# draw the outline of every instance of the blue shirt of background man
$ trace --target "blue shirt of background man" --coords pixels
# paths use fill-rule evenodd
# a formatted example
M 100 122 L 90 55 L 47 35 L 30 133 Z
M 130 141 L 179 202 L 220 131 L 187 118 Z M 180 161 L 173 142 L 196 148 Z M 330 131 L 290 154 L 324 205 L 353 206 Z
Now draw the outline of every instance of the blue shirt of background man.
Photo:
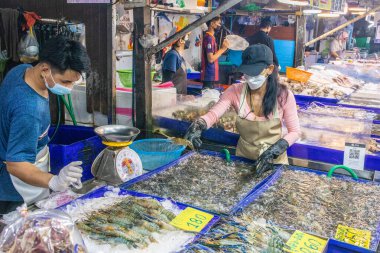
M 41 96 L 24 81 L 25 70 L 33 66 L 26 64 L 22 64 L 12 69 L 6 76 L 3 82 L 0 86 L 0 177 L 0 201 L 23 201 L 22 197 L 16 190 L 13 185 L 8 172 L 4 163 L 5 161 L 16 162 L 27 162 L 34 163 L 38 152 L 42 150 L 47 144 L 49 140 L 47 133 L 50 125 L 50 117 L 49 100 Z
M 162 69 L 165 71 L 166 70 L 173 72 L 175 72 L 180 68 L 183 61 L 182 58 L 176 50 L 172 49 L 167 53 L 166 54 L 163 61 L 163 65 Z

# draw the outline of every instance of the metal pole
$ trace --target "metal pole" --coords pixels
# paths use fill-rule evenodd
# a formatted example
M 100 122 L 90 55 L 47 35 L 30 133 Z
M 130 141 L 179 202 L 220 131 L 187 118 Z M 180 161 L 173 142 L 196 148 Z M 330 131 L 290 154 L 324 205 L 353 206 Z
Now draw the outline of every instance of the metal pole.
M 306 18 L 303 14 L 302 16 L 297 16 L 296 27 L 296 43 L 295 60 L 294 58 L 295 67 L 297 67 L 303 65 L 304 59 L 304 48 L 303 46 L 305 41 L 306 31 Z
M 108 24 L 107 35 L 107 50 L 107 81 L 109 84 L 107 91 L 107 101 L 108 106 L 107 110 L 108 118 L 108 124 L 116 124 L 116 63 L 115 46 L 116 24 L 116 5 L 110 5 L 107 10 L 107 20 Z
M 363 14 L 358 16 L 355 18 L 339 26 L 324 34 L 310 41 L 305 44 L 305 47 L 315 43 L 316 42 L 323 39 L 336 32 L 361 19 L 365 17 L 371 13 L 380 10 L 380 6 L 379 6 L 375 8 L 371 10 L 370 10 Z

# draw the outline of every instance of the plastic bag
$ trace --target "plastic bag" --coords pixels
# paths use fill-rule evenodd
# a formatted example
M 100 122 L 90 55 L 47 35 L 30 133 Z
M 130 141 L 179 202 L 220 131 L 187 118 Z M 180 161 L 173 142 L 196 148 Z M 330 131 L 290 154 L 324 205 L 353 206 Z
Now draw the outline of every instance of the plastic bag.
M 42 209 L 54 209 L 68 203 L 77 198 L 81 196 L 81 194 L 74 193 L 71 189 L 61 192 L 57 192 L 53 193 L 47 198 L 39 201 L 35 203 L 36 206 Z
M 13 223 L 20 218 L 26 216 L 28 212 L 28 209 L 26 203 L 23 204 L 16 208 L 17 209 L 13 211 L 6 214 L 4 214 L 2 218 L 4 223 L 8 225 Z
M 15 222 L 5 228 L 1 234 L 0 239 L 0 252 L 9 253 L 33 253 L 31 252 L 47 253 L 70 252 L 83 253 L 88 252 L 79 233 L 69 215 L 57 210 L 40 210 L 19 219 Z
M 143 48 L 149 48 L 158 44 L 158 37 L 149 34 L 145 34 L 139 38 L 139 40 L 140 43 Z
M 31 28 L 23 38 L 22 37 L 19 43 L 18 50 L 19 57 L 21 62 L 26 63 L 31 63 L 37 61 L 38 61 L 39 57 L 38 58 L 39 52 L 39 45 L 32 28 Z
M 243 51 L 250 46 L 249 45 L 249 44 L 244 38 L 237 35 L 227 35 L 226 37 L 226 41 L 227 39 L 229 43 L 230 44 L 229 49 L 239 51 Z
M 218 101 L 220 97 L 220 95 L 221 95 L 219 91 L 215 89 L 204 89 L 206 90 L 202 90 L 202 97 L 206 98 L 210 98 L 215 101 Z

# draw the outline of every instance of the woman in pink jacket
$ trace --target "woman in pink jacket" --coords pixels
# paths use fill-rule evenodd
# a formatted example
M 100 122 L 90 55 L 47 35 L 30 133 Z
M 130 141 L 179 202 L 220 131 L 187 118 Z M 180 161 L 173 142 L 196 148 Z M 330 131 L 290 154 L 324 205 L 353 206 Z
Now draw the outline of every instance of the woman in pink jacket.
M 195 121 L 189 128 L 185 137 L 192 142 L 195 147 L 199 148 L 202 143 L 200 138 L 203 130 L 210 128 L 232 106 L 238 114 L 236 125 L 240 138 L 237 146 L 236 155 L 250 159 L 256 160 L 255 166 L 257 175 L 273 168 L 273 164 L 288 164 L 288 160 L 286 151 L 289 146 L 296 142 L 299 137 L 300 129 L 295 98 L 293 94 L 284 86 L 278 83 L 278 74 L 274 73 L 273 54 L 269 47 L 261 44 L 256 44 L 246 49 L 243 54 L 243 64 L 239 67 L 239 71 L 243 74 L 241 83 L 233 85 L 227 89 L 218 102 L 208 113 Z M 287 134 L 282 134 L 282 130 L 283 122 L 287 129 Z

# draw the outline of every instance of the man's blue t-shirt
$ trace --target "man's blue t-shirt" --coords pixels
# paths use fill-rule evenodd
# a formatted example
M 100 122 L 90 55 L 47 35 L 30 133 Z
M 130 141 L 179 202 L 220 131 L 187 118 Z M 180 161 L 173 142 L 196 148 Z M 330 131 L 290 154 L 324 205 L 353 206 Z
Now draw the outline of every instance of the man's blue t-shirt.
M 9 174 L 4 163 L 5 161 L 14 162 L 27 162 L 34 163 L 38 152 L 46 146 L 49 140 L 48 135 L 48 131 L 50 124 L 50 117 L 49 100 L 41 96 L 24 81 L 24 76 L 26 69 L 33 66 L 26 64 L 22 64 L 12 69 L 6 76 L 0 87 L 0 182 L 0 201 L 23 201 L 22 197 L 16 190 L 13 185 Z
M 181 66 L 183 60 L 182 59 L 182 58 L 176 50 L 172 49 L 167 53 L 166 54 L 164 58 L 163 63 L 162 69 L 165 70 L 167 70 L 175 73 Z

